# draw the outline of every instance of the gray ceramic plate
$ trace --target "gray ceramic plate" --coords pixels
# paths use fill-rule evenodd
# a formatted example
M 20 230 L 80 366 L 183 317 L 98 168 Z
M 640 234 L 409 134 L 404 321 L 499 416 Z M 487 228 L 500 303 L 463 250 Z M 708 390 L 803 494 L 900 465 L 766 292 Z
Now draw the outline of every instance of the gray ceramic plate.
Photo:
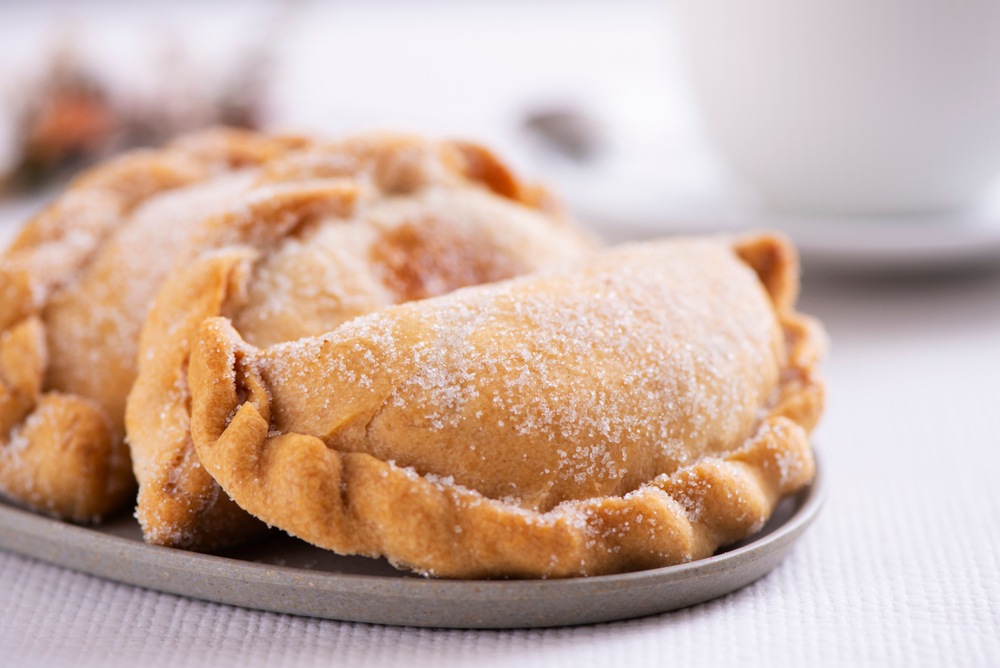
M 688 606 L 727 594 L 762 577 L 779 563 L 815 517 L 825 496 L 819 466 L 813 484 L 782 502 L 762 532 L 710 558 L 688 564 L 618 575 L 558 580 L 459 581 L 426 579 L 397 571 L 384 560 L 338 556 L 283 535 L 220 555 L 199 554 L 143 544 L 137 521 L 124 515 L 96 529 L 79 527 L 0 504 L 0 548 L 115 581 L 216 602 L 271 611 L 349 621 L 412 626 L 470 628 L 545 627 L 603 622 L 647 615 Z

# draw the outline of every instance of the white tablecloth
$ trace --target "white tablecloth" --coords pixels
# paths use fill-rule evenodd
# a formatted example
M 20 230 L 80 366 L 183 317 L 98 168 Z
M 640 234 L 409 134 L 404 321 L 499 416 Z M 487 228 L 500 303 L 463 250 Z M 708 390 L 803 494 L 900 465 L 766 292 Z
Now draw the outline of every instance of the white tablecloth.
M 678 612 L 612 624 L 548 630 L 470 631 L 382 627 L 285 616 L 207 603 L 116 584 L 0 551 L 0 665 L 153 666 L 432 665 L 604 666 L 717 665 L 1000 665 L 1000 275 L 884 281 L 806 281 L 802 309 L 824 319 L 834 344 L 826 367 L 830 385 L 829 408 L 816 437 L 831 494 L 819 518 L 783 564 L 763 580 L 721 599 Z M 467 36 L 448 43 L 424 39 L 432 51 L 454 50 L 455 63 L 493 63 L 483 76 L 498 81 L 490 99 L 451 86 L 462 72 L 427 72 L 385 55 L 386 45 L 422 42 L 407 31 L 421 12 L 410 8 L 380 24 L 373 10 L 347 7 L 334 24 L 336 40 L 301 39 L 292 46 L 344 81 L 326 96 L 298 69 L 284 79 L 283 120 L 321 128 L 328 112 L 349 120 L 328 123 L 331 129 L 379 114 L 393 100 L 381 96 L 380 83 L 391 77 L 422 82 L 404 90 L 406 124 L 483 136 L 501 144 L 511 141 L 509 104 L 517 91 L 553 92 L 545 77 L 566 81 L 565 95 L 585 94 L 590 81 L 569 76 L 577 47 L 608 61 L 605 70 L 589 68 L 594 79 L 612 83 L 604 106 L 635 99 L 646 80 L 653 89 L 651 107 L 625 105 L 628 126 L 643 129 L 643 108 L 684 115 L 689 112 L 648 79 L 667 50 L 652 47 L 660 5 L 641 3 L 613 4 L 547 5 L 526 19 L 503 21 L 498 5 L 447 3 L 428 11 L 439 29 L 458 30 L 464 20 L 510 30 L 521 23 L 540 26 L 506 51 L 513 60 L 484 56 L 498 47 Z M 359 51 L 359 29 L 376 35 L 383 26 L 382 50 Z M 354 60 L 323 61 L 318 44 L 357 52 Z M 531 53 L 558 38 L 565 47 L 541 62 Z M 531 73 L 530 87 L 513 88 L 511 71 Z M 665 143 L 682 136 L 680 120 L 659 135 Z M 696 181 L 679 181 L 687 194 L 699 193 Z M 421 96 L 422 86 L 434 84 L 435 96 Z M 583 96 L 600 108 L 602 95 Z M 368 76 L 358 71 L 372 57 Z M 637 64 L 625 68 L 615 54 Z M 564 26 L 562 38 L 550 28 Z

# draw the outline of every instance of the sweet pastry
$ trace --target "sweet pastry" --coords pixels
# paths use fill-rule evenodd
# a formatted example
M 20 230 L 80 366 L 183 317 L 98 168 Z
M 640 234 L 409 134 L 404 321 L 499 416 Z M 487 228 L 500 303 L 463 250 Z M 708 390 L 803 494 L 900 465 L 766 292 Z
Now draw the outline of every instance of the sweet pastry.
M 125 503 L 136 490 L 123 429 L 124 404 L 135 374 L 135 355 L 139 329 L 161 279 L 189 246 L 190 235 L 200 221 L 189 212 L 218 207 L 252 182 L 258 165 L 305 144 L 295 137 L 269 137 L 229 131 L 214 131 L 185 139 L 161 150 L 134 152 L 84 173 L 55 202 L 30 222 L 0 259 L 0 494 L 40 511 L 81 522 L 94 520 Z
M 623 247 L 576 265 L 387 308 L 346 322 L 324 335 L 262 348 L 244 340 L 225 317 L 203 321 L 190 358 L 191 430 L 200 461 L 236 503 L 260 519 L 315 544 L 345 554 L 385 555 L 397 566 L 446 577 L 557 577 L 611 573 L 674 564 L 711 555 L 717 548 L 759 530 L 781 497 L 804 486 L 815 472 L 808 437 L 821 412 L 823 389 L 817 366 L 825 341 L 819 324 L 793 311 L 798 270 L 793 248 L 780 238 L 764 236 L 744 239 L 673 240 Z
M 399 303 L 441 295 L 461 287 L 505 279 L 582 258 L 595 250 L 592 239 L 573 228 L 543 190 L 519 182 L 491 153 L 475 145 L 455 142 L 434 142 L 412 136 L 373 134 L 309 147 L 268 163 L 249 188 L 201 225 L 199 247 L 213 249 L 176 268 L 163 283 L 141 333 L 138 374 L 128 400 L 126 422 L 134 468 L 139 484 L 137 514 L 148 542 L 203 551 L 242 541 L 267 528 L 238 507 L 201 466 L 190 436 L 190 398 L 186 379 L 191 345 L 204 318 L 226 315 L 243 338 L 260 347 L 323 333 L 361 315 Z M 324 210 L 302 214 L 302 203 L 323 202 Z
M 131 420 L 128 437 L 137 455 L 133 462 L 125 439 L 125 403 L 137 376 L 140 332 L 164 280 L 191 290 L 191 305 L 204 309 L 212 285 L 195 285 L 185 269 L 209 259 L 240 257 L 226 277 L 250 271 L 243 310 L 230 300 L 225 306 L 249 339 L 264 344 L 323 331 L 348 318 L 393 301 L 435 294 L 469 282 L 504 278 L 590 247 L 562 218 L 543 190 L 520 183 L 486 149 L 458 142 L 433 142 L 403 135 L 373 134 L 325 145 L 300 137 L 264 135 L 230 130 L 213 130 L 184 138 L 160 150 L 134 152 L 82 174 L 57 201 L 29 223 L 0 260 L 0 494 L 40 511 L 80 522 L 94 521 L 135 498 L 133 464 L 141 482 L 160 478 L 158 443 L 175 442 L 175 428 L 187 433 L 186 417 L 174 419 L 176 395 L 165 389 L 158 398 L 148 395 L 163 377 L 144 370 L 146 401 L 132 411 L 149 422 Z M 361 234 L 338 240 L 328 221 L 346 221 L 370 204 L 376 193 L 383 199 L 386 218 L 397 217 L 376 261 L 350 255 L 365 248 Z M 427 211 L 446 210 L 449 197 L 474 210 L 483 199 L 500 211 L 492 227 L 467 221 L 460 207 L 447 222 L 419 218 L 421 198 L 432 201 Z M 187 343 L 173 330 L 147 334 L 142 365 L 157 368 L 157 354 L 187 363 L 170 345 Z M 154 318 L 166 327 L 186 323 L 187 305 L 179 304 L 180 320 L 170 320 L 170 296 Z M 171 490 L 186 482 L 175 466 L 166 465 L 166 486 Z M 531 243 L 521 244 L 524 228 L 539 221 L 543 229 Z M 352 263 L 379 265 L 383 274 L 353 272 Z M 322 240 L 346 265 L 316 252 Z M 465 254 L 463 243 L 486 240 Z M 327 288 L 343 279 L 333 300 Z M 508 212 L 519 221 L 504 226 Z

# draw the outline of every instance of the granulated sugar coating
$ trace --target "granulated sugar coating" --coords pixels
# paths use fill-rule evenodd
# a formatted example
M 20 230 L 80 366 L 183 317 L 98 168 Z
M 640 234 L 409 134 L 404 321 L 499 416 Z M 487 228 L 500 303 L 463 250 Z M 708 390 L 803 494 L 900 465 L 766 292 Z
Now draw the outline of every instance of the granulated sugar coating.
M 558 275 L 504 283 L 353 320 L 325 337 L 274 346 L 256 364 L 271 394 L 272 420 L 276 430 L 315 435 L 342 452 L 363 452 L 455 480 L 492 498 L 514 497 L 522 507 L 545 511 L 564 500 L 630 492 L 641 483 L 747 438 L 754 425 L 758 408 L 777 385 L 783 334 L 767 296 L 753 272 L 719 244 L 695 242 L 671 245 L 669 254 L 642 247 L 625 252 L 631 263 L 623 266 L 621 252 L 604 256 L 583 274 Z M 711 280 L 704 281 L 698 267 L 715 265 Z
M 460 577 L 581 575 L 643 568 L 699 558 L 761 526 L 779 497 L 807 483 L 814 469 L 806 435 L 820 412 L 821 388 L 814 364 L 822 344 L 819 330 L 790 309 L 795 287 L 794 251 L 778 239 L 764 237 L 733 244 L 722 240 L 681 240 L 623 247 L 580 266 L 474 288 L 388 309 L 348 322 L 326 335 L 258 350 L 243 341 L 223 319 L 205 322 L 189 370 L 193 401 L 192 432 L 203 464 L 241 506 L 264 520 L 316 544 L 345 553 L 382 554 L 401 565 L 432 574 Z
M 73 181 L 67 191 L 27 224 L 0 261 L 0 494 L 38 510 L 64 518 L 88 523 L 133 499 L 135 488 L 123 422 L 126 398 L 136 374 L 136 353 L 140 328 L 162 279 L 191 247 L 193 231 L 208 217 L 256 180 L 255 165 L 300 143 L 291 138 L 268 138 L 218 130 L 183 140 L 157 151 L 136 151 L 89 170 Z M 12 440 L 24 444 L 20 449 L 4 446 Z
M 54 203 L 30 222 L 0 259 L 0 495 L 56 516 L 87 523 L 132 501 L 139 482 L 138 516 L 147 540 L 168 545 L 209 548 L 246 538 L 260 524 L 238 509 L 201 468 L 190 441 L 186 371 L 191 337 L 205 315 L 231 315 L 248 339 L 262 345 L 323 333 L 358 315 L 402 301 L 444 293 L 461 286 L 515 276 L 588 254 L 595 244 L 572 226 L 542 189 L 518 181 L 489 151 L 475 145 L 376 132 L 330 143 L 217 128 L 180 139 L 159 150 L 135 151 L 85 172 Z
M 129 395 L 126 423 L 134 466 L 140 487 L 136 514 L 148 542 L 192 549 L 213 549 L 246 540 L 267 530 L 228 498 L 201 466 L 191 441 L 187 373 L 190 348 L 203 318 L 226 315 L 244 339 L 260 347 L 328 332 L 354 318 L 402 302 L 445 294 L 460 287 L 505 279 L 586 257 L 596 245 L 549 204 L 541 190 L 515 180 L 498 160 L 481 147 L 389 133 L 372 133 L 325 144 L 317 143 L 265 163 L 244 192 L 200 222 L 191 246 L 206 252 L 192 253 L 167 276 L 144 323 L 139 349 L 139 371 Z

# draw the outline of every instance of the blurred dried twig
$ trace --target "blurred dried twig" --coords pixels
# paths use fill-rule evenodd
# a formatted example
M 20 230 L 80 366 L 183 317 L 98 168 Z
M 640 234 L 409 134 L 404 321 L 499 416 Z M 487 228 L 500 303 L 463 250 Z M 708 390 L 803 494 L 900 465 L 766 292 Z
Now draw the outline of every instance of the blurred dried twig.
M 0 195 L 34 190 L 66 177 L 88 164 L 129 147 L 158 145 L 179 134 L 211 125 L 224 125 L 253 129 L 259 129 L 264 121 L 270 70 L 278 37 L 298 3 L 293 1 L 280 4 L 278 20 L 271 22 L 267 34 L 241 57 L 234 72 L 216 87 L 205 86 L 196 68 L 184 67 L 187 61 L 182 48 L 172 48 L 166 55 L 159 85 L 151 95 L 111 94 L 112 86 L 86 67 L 80 57 L 68 43 L 61 46 L 45 72 L 17 102 L 15 113 L 16 158 L 8 171 L 0 176 Z
M 57 53 L 46 75 L 24 101 L 17 120 L 18 156 L 13 168 L 4 178 L 4 190 L 28 190 L 42 185 L 55 174 L 84 165 L 101 156 L 123 123 L 106 90 L 97 79 L 84 71 L 70 51 L 64 48 Z

